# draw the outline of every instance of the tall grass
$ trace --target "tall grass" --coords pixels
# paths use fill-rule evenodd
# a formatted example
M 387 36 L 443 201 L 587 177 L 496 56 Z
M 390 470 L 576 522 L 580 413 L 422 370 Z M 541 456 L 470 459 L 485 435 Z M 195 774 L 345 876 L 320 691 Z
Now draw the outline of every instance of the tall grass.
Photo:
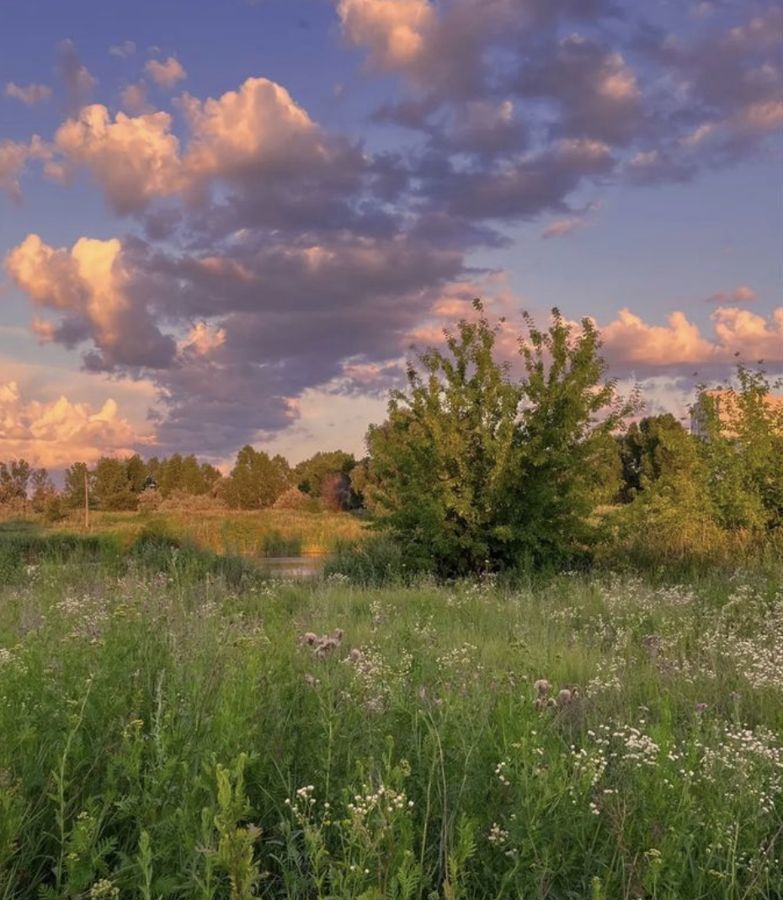
M 529 587 L 504 588 L 490 581 L 439 585 L 418 581 L 368 589 L 340 573 L 315 583 L 266 582 L 247 566 L 221 569 L 216 559 L 150 535 L 130 554 L 95 543 L 70 548 L 17 543 L 0 590 L 0 898 L 55 897 L 528 898 L 772 898 L 783 896 L 780 860 L 783 829 L 783 574 L 780 567 L 674 585 L 615 575 L 562 575 Z
M 220 554 L 239 556 L 265 555 L 267 546 L 272 548 L 270 555 L 280 555 L 280 547 L 285 543 L 290 551 L 282 555 L 323 554 L 331 552 L 339 541 L 359 541 L 364 533 L 364 525 L 361 519 L 349 513 L 270 509 L 254 511 L 201 510 L 194 512 L 176 510 L 164 512 L 93 512 L 91 520 L 91 534 L 115 536 L 126 545 L 131 543 L 144 531 L 152 528 L 171 537 Z M 68 520 L 46 527 L 47 533 L 70 533 L 81 528 L 81 516 L 74 513 Z

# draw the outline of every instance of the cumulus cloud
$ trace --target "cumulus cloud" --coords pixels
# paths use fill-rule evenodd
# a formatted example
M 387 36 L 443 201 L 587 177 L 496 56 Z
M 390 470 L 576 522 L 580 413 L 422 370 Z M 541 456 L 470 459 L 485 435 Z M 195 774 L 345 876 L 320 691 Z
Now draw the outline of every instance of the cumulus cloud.
M 611 0 L 334 0 L 346 42 L 363 49 L 371 68 L 393 73 L 400 86 L 396 102 L 377 110 L 374 117 L 406 127 L 411 142 L 378 153 L 319 124 L 284 86 L 257 76 L 216 97 L 178 97 L 174 115 L 149 108 L 145 81 L 125 87 L 117 114 L 102 104 L 80 105 L 37 153 L 54 178 L 85 170 L 119 215 L 134 217 L 122 241 L 81 241 L 60 250 L 31 235 L 10 254 L 6 269 L 38 310 L 33 328 L 40 340 L 84 348 L 87 367 L 152 381 L 161 396 L 156 430 L 162 446 L 221 455 L 297 420 L 300 398 L 326 384 L 345 392 L 369 393 L 397 377 L 406 346 L 438 336 L 441 326 L 469 310 L 473 293 L 485 294 L 467 272 L 466 254 L 478 248 L 503 246 L 509 223 L 550 217 L 541 237 L 561 237 L 583 224 L 588 210 L 578 205 L 585 190 L 625 178 L 654 181 L 690 178 L 702 167 L 728 163 L 756 150 L 778 118 L 778 65 L 766 26 L 734 11 L 731 28 L 716 14 L 710 34 L 673 44 L 655 31 L 656 41 Z M 750 295 L 738 289 L 711 298 L 716 307 L 710 328 L 699 327 L 680 311 L 662 325 L 625 310 L 606 326 L 606 352 L 621 373 L 727 367 L 736 351 L 774 360 L 780 321 L 739 315 Z M 14 194 L 31 149 L 7 144 L 5 163 L 0 149 L 0 185 Z M 734 80 L 726 103 L 711 91 L 712 53 L 726 62 Z M 174 87 L 177 66 L 153 60 L 172 75 L 161 86 Z M 498 309 L 516 309 L 519 301 L 506 295 Z
M 177 192 L 182 183 L 182 177 L 178 139 L 171 132 L 171 118 L 168 113 L 160 112 L 130 116 L 118 111 L 113 121 L 106 106 L 95 104 L 82 109 L 77 118 L 69 119 L 57 131 L 54 142 L 57 149 L 68 163 L 85 166 L 104 190 L 110 203 L 117 212 L 123 214 L 142 209 L 153 198 Z
M 46 85 L 38 83 L 32 83 L 23 86 L 9 81 L 5 86 L 5 95 L 18 100 L 28 106 L 32 106 L 47 101 L 52 96 L 52 91 L 50 87 Z
M 140 446 L 151 442 L 152 436 L 149 431 L 141 431 L 120 415 L 116 401 L 109 399 L 98 409 L 93 409 L 86 403 L 73 402 L 63 395 L 51 402 L 27 399 L 23 396 L 16 381 L 0 384 L 0 458 L 23 457 L 34 465 L 53 469 L 64 468 L 77 459 L 91 463 L 104 454 L 128 455 Z
M 237 91 L 229 91 L 217 99 L 210 98 L 203 102 L 191 96 L 184 97 L 183 106 L 190 125 L 192 136 L 184 163 L 190 177 L 229 176 L 239 174 L 249 169 L 281 173 L 301 164 L 317 164 L 329 155 L 329 149 L 320 130 L 304 109 L 297 104 L 285 88 L 265 78 L 248 78 Z
M 725 375 L 738 359 L 753 365 L 762 359 L 772 367 L 783 367 L 783 306 L 775 309 L 768 318 L 736 307 L 718 307 L 711 316 L 713 334 L 706 334 L 681 311 L 671 312 L 665 325 L 650 324 L 626 308 L 620 311 L 617 318 L 601 328 L 605 354 L 616 372 L 631 371 L 648 374 L 664 370 L 671 372 L 699 369 L 706 373 L 718 371 Z
M 435 24 L 435 10 L 428 0 L 339 0 L 337 8 L 346 37 L 354 44 L 364 46 L 369 49 L 373 63 L 380 67 L 391 68 L 408 65 L 415 61 L 424 51 L 426 34 Z
M 249 78 L 235 91 L 202 101 L 186 94 L 181 104 L 189 126 L 189 138 L 184 154 L 172 129 L 172 118 L 167 112 L 144 112 L 147 96 L 143 84 L 131 85 L 123 91 L 122 102 L 134 115 L 118 112 L 113 118 L 105 105 L 96 104 L 83 108 L 77 117 L 69 119 L 56 131 L 54 146 L 67 165 L 85 167 L 104 190 L 111 205 L 120 215 L 142 211 L 154 200 L 175 195 L 186 198 L 204 193 L 213 181 L 224 180 L 252 193 L 254 205 L 280 212 L 288 197 L 305 206 L 304 215 L 313 214 L 312 205 L 328 191 L 330 203 L 339 204 L 339 197 L 366 165 L 361 155 L 347 140 L 325 134 L 284 88 L 265 78 Z M 297 186 L 307 185 L 300 199 L 297 195 Z
M 38 235 L 32 234 L 6 255 L 5 268 L 9 275 L 37 306 L 60 313 L 62 317 L 56 324 L 38 320 L 34 330 L 40 339 L 60 342 L 69 347 L 89 340 L 95 346 L 84 359 L 90 369 L 112 370 L 116 366 L 156 366 L 167 365 L 174 352 L 174 341 L 160 332 L 144 304 L 133 303 L 128 293 L 129 274 L 123 262 L 120 242 L 115 239 L 106 241 L 80 238 L 69 251 L 64 248 L 56 249 L 44 243 Z
M 174 56 L 170 56 L 163 62 L 153 59 L 148 61 L 145 66 L 145 72 L 158 86 L 171 91 L 178 83 L 186 78 L 187 74 L 181 63 Z

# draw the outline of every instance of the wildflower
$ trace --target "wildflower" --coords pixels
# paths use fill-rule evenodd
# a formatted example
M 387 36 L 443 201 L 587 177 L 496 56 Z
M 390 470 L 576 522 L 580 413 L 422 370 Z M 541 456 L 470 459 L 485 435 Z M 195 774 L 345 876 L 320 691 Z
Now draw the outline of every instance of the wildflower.
M 708 707 L 708 704 L 701 702 L 697 703 L 696 703 L 695 707 L 696 711 L 700 713 L 705 711 Z
M 550 692 L 551 686 L 548 680 L 542 678 L 535 681 L 533 686 L 539 697 L 544 697 Z
M 92 886 L 89 893 L 90 900 L 116 900 L 119 896 L 119 889 L 110 879 L 101 879 Z
M 502 846 L 509 840 L 509 833 L 507 830 L 503 829 L 494 821 L 488 833 L 488 839 L 491 844 L 495 846 Z

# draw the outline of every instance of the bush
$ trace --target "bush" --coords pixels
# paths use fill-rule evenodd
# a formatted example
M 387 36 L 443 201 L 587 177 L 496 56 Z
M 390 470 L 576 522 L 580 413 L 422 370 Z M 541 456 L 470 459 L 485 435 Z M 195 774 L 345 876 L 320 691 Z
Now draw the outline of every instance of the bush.
M 226 509 L 226 504 L 222 499 L 206 494 L 192 494 L 179 489 L 174 489 L 168 496 L 162 499 L 157 509 L 162 512 L 195 512 Z
M 430 563 L 441 575 L 449 576 L 513 568 L 523 559 L 543 568 L 582 557 L 595 538 L 592 519 L 600 494 L 596 482 L 605 476 L 607 453 L 616 461 L 617 449 L 611 434 L 632 407 L 619 400 L 613 381 L 604 381 L 605 364 L 598 354 L 599 336 L 592 322 L 584 320 L 578 332 L 555 309 L 549 330 L 541 333 L 526 316 L 527 334 L 519 340 L 525 375 L 520 381 L 512 378 L 508 364 L 497 359 L 496 344 L 501 325 L 491 327 L 477 300 L 478 322 L 460 321 L 457 335 L 446 333 L 446 350 L 430 349 L 408 368 L 408 389 L 391 394 L 388 422 L 369 431 L 370 471 L 365 491 L 374 507 L 379 527 L 386 530 L 417 565 Z
M 152 488 L 148 488 L 141 492 L 138 499 L 138 511 L 142 513 L 147 513 L 156 511 L 160 508 L 163 498 L 160 492 L 156 489 Z
M 296 487 L 290 487 L 279 496 L 271 506 L 275 509 L 283 509 L 305 511 L 318 511 L 319 507 L 317 499 L 310 496 Z

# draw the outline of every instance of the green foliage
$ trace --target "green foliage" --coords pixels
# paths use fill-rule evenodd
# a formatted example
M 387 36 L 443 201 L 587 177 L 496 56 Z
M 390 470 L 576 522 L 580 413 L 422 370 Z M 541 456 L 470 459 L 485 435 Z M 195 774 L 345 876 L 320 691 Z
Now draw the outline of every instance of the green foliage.
M 176 492 L 200 496 L 213 493 L 221 477 L 220 472 L 209 463 L 199 463 L 194 455 L 175 454 L 170 457 L 162 460 L 155 458 L 151 459 L 148 464 L 149 477 L 154 481 L 163 497 L 167 498 Z
M 721 416 L 715 396 L 705 392 L 700 395 L 694 414 L 701 420 L 704 434 L 701 446 L 708 470 L 707 488 L 717 511 L 719 524 L 728 529 L 771 529 L 783 524 L 783 407 L 770 404 L 771 385 L 764 373 L 739 366 L 737 372 L 737 386 L 729 390 L 722 399 L 729 415 Z
M 266 533 L 263 538 L 261 548 L 261 555 L 269 557 L 290 557 L 299 556 L 302 552 L 302 539 L 300 535 L 285 535 L 277 530 L 273 530 Z
M 702 391 L 691 414 L 699 428 L 700 438 L 687 433 L 671 416 L 653 417 L 631 426 L 623 441 L 625 493 L 631 504 L 615 514 L 612 521 L 619 531 L 620 545 L 631 548 L 636 559 L 716 558 L 747 543 L 764 544 L 764 535 L 778 528 L 783 521 L 783 408 L 770 401 L 771 386 L 764 374 L 739 366 L 736 387 L 719 393 Z
M 598 354 L 599 336 L 589 319 L 577 331 L 555 310 L 549 331 L 542 332 L 526 317 L 527 334 L 519 343 L 525 378 L 513 380 L 509 365 L 496 359 L 497 328 L 490 325 L 478 300 L 479 320 L 459 323 L 456 334 L 446 334 L 446 350 L 430 349 L 408 371 L 409 391 L 392 394 L 387 422 L 369 431 L 370 469 L 364 494 L 370 494 L 380 526 L 393 535 L 417 566 L 430 560 L 444 574 L 500 569 L 527 560 L 539 565 L 573 558 L 586 550 L 591 536 L 590 518 L 606 479 L 605 458 L 617 455 L 611 435 L 630 408 L 618 399 L 613 381 L 604 381 L 605 366 Z
M 300 490 L 321 502 L 323 508 L 334 511 L 351 509 L 359 506 L 359 500 L 352 488 L 351 473 L 356 466 L 354 455 L 339 451 L 320 452 L 298 464 L 293 471 L 293 478 Z
M 257 451 L 248 444 L 239 451 L 235 464 L 224 486 L 224 497 L 230 508 L 247 509 L 258 509 L 271 506 L 290 484 L 290 471 L 287 461 L 281 456 L 270 457 L 262 451 Z
M 102 457 L 96 465 L 93 472 L 92 497 L 98 507 L 108 510 L 132 510 L 136 508 L 138 496 L 134 493 L 127 466 L 125 461 L 109 457 Z
M 644 418 L 631 424 L 621 442 L 620 450 L 623 476 L 622 498 L 628 502 L 641 491 L 650 487 L 662 477 L 680 475 L 692 477 L 697 466 L 697 448 L 694 441 L 679 421 L 671 413 Z
M 10 505 L 27 500 L 28 487 L 33 470 L 29 463 L 23 459 L 18 459 L 7 462 L 0 462 L 0 505 Z
M 415 564 L 404 552 L 400 543 L 383 534 L 376 534 L 359 540 L 339 541 L 326 561 L 325 574 L 339 579 L 346 578 L 353 583 L 374 586 L 405 583 L 428 572 L 426 564 L 419 561 Z
M 85 462 L 76 462 L 65 470 L 63 498 L 66 505 L 71 508 L 82 509 L 85 504 L 85 482 L 88 493 L 92 494 L 94 487 L 94 477 Z

